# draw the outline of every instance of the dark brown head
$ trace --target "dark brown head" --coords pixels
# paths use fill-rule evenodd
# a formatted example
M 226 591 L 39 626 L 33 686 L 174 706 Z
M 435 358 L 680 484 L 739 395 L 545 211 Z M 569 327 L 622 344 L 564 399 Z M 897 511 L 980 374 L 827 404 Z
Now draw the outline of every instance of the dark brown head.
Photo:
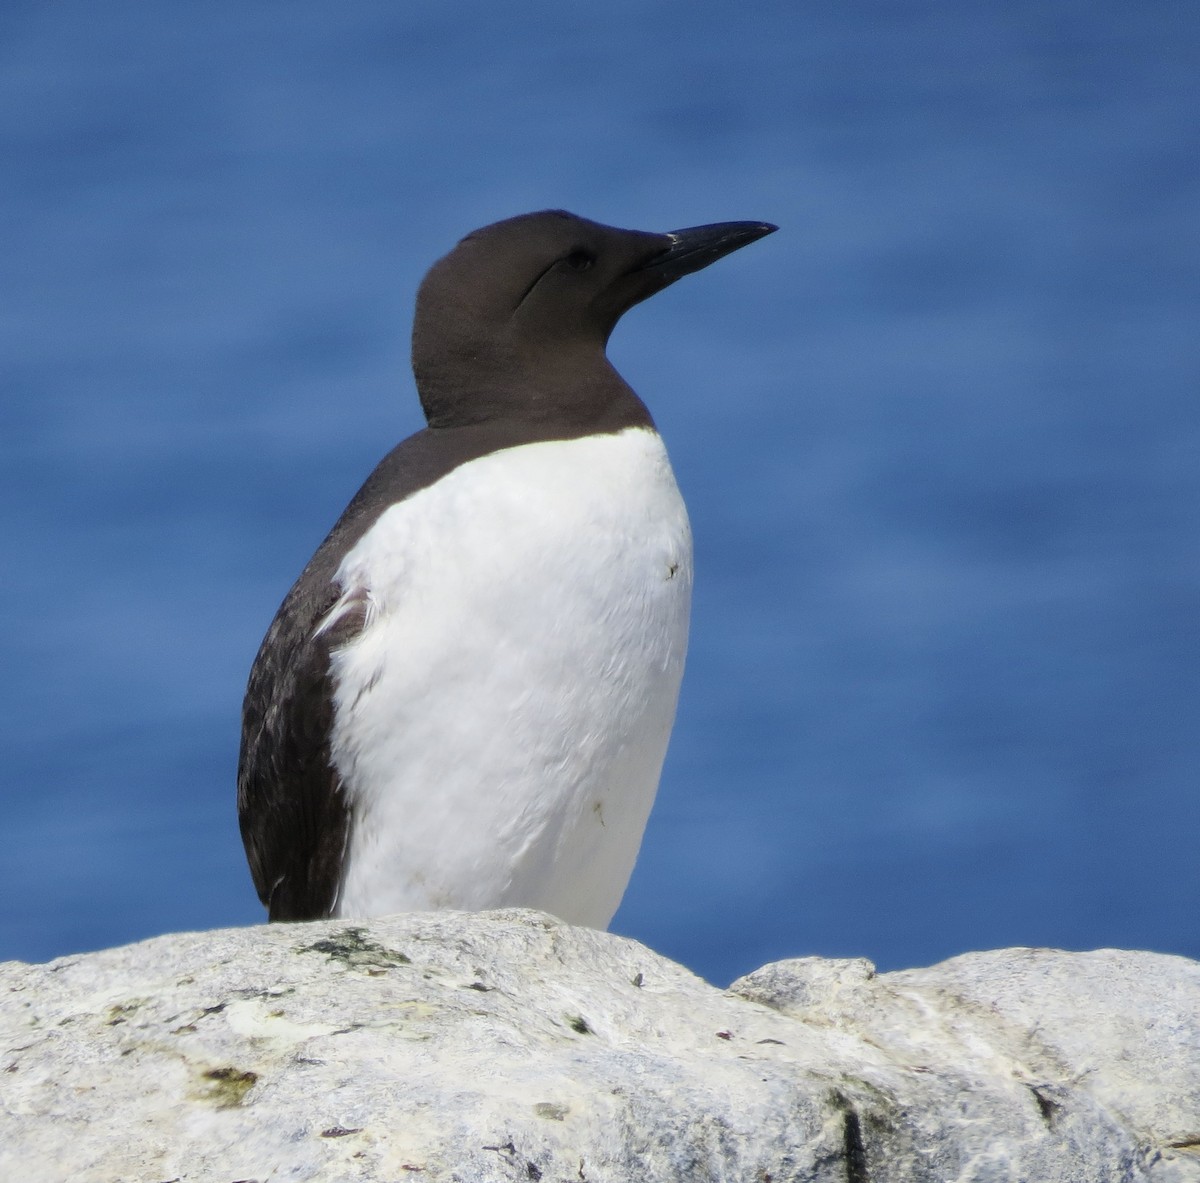
M 545 211 L 504 220 L 471 233 L 430 269 L 418 292 L 413 337 L 413 366 L 422 405 L 432 427 L 455 427 L 506 417 L 536 421 L 561 416 L 583 423 L 606 421 L 615 402 L 635 397 L 605 359 L 605 345 L 618 320 L 628 309 L 684 276 L 777 229 L 759 222 L 722 223 L 659 234 L 611 228 L 562 211 Z

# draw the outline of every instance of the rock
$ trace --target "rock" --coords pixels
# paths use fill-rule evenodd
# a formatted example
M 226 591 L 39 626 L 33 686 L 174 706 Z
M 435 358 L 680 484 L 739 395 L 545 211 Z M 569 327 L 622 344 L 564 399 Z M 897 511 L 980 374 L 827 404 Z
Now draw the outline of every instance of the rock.
M 418 914 L 356 924 L 339 921 L 179 935 L 40 965 L 0 966 L 0 1179 L 31 1183 L 350 1180 L 578 1183 L 733 1180 L 741 1183 L 996 1180 L 1089 1183 L 1200 1180 L 1200 964 L 1159 954 L 1016 949 L 962 956 L 932 968 L 877 975 L 868 962 L 801 959 L 765 966 L 722 992 L 630 940 L 564 925 L 537 912 Z

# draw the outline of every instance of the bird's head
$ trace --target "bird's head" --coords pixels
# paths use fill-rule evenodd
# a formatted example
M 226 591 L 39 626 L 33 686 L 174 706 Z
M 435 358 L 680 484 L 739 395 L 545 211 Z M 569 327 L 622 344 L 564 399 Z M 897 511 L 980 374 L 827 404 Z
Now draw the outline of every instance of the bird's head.
M 544 211 L 507 219 L 471 233 L 429 270 L 418 292 L 413 337 L 413 366 L 422 403 L 431 427 L 457 426 L 506 416 L 535 419 L 560 410 L 575 399 L 584 408 L 616 375 L 604 356 L 605 346 L 616 323 L 628 309 L 684 276 L 773 231 L 776 227 L 760 222 L 731 222 L 656 234 L 613 228 L 561 211 Z

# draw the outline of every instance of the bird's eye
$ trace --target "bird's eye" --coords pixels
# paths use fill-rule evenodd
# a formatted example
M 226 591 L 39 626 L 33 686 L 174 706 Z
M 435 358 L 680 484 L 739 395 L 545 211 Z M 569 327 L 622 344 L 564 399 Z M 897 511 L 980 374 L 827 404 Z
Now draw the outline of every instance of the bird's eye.
M 571 252 L 564 260 L 567 266 L 573 270 L 581 272 L 589 270 L 595 262 L 595 258 L 589 251 L 578 249 Z

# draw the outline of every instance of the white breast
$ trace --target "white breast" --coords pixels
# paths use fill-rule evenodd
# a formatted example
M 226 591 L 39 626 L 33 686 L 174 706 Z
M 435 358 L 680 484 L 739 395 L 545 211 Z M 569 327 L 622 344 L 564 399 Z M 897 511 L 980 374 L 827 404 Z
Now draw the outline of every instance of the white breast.
M 337 577 L 345 603 L 368 602 L 368 624 L 358 638 L 334 654 L 335 718 L 331 747 L 354 817 L 337 915 L 363 916 L 432 908 L 539 907 L 572 922 L 605 928 L 625 891 L 659 779 L 684 666 L 692 578 L 691 529 L 663 445 L 653 430 L 630 429 L 618 434 L 521 446 L 476 459 L 385 512 L 342 562 Z

